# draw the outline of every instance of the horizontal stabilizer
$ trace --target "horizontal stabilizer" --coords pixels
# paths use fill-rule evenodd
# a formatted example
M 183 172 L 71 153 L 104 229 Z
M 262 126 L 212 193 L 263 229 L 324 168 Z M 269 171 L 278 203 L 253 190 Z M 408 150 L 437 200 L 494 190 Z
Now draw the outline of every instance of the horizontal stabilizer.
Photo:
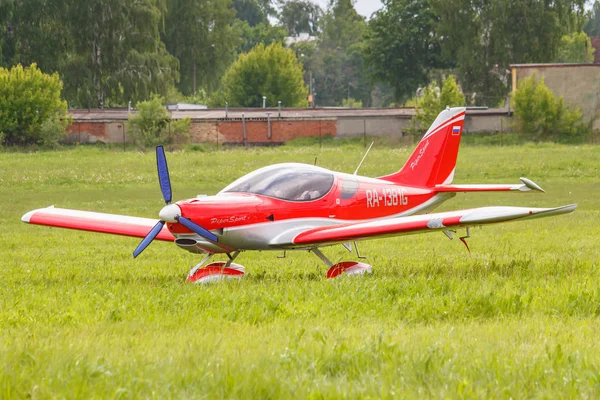
M 521 177 L 520 179 L 523 184 L 476 184 L 454 185 L 436 185 L 435 190 L 439 192 L 484 192 L 507 191 L 516 191 L 525 192 L 533 190 L 543 192 L 545 191 L 537 184 L 527 178 Z

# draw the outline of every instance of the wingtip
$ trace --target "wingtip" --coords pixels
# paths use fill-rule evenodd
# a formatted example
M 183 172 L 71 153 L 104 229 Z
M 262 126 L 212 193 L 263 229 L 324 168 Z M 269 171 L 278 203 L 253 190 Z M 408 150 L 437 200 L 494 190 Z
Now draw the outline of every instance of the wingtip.
M 545 190 L 544 190 L 537 184 L 531 180 L 524 177 L 520 177 L 521 182 L 525 185 L 528 189 L 543 192 L 541 193 L 545 193 Z
M 42 209 L 36 209 L 28 212 L 21 217 L 21 221 L 26 223 L 30 223 L 31 219 L 31 218 L 35 213 L 39 211 L 44 210 L 44 208 L 40 208 Z M 54 208 L 54 204 L 50 206 L 45 208 L 45 209 L 49 209 Z
M 30 223 L 30 220 L 32 216 L 37 210 L 33 210 L 28 212 L 21 217 L 21 221 L 26 223 Z

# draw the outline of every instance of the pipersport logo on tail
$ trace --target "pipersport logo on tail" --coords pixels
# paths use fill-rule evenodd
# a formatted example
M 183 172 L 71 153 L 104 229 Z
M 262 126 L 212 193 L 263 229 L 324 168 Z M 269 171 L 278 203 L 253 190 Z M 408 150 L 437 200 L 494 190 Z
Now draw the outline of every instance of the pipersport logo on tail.
M 418 166 L 419 162 L 425 153 L 427 149 L 429 146 L 429 140 L 427 140 L 423 147 L 420 149 L 418 154 L 416 158 L 410 165 L 411 169 L 413 170 Z

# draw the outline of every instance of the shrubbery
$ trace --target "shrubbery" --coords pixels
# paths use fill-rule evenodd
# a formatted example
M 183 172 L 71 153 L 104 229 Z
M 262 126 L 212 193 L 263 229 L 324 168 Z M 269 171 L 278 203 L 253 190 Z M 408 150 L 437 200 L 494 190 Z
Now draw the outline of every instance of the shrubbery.
M 587 132 L 587 127 L 583 120 L 582 110 L 566 107 L 562 97 L 557 98 L 554 94 L 545 84 L 543 78 L 538 81 L 535 75 L 519 82 L 518 88 L 512 98 L 512 104 L 514 111 L 516 129 L 533 140 L 567 140 L 582 136 Z
M 67 108 L 67 103 L 60 98 L 62 83 L 58 74 L 48 75 L 39 70 L 35 63 L 26 68 L 19 64 L 11 69 L 0 68 L 0 144 L 19 145 L 37 144 L 47 147 L 53 147 L 57 145 L 59 139 L 65 135 Z
M 187 118 L 176 120 L 171 119 L 168 111 L 163 107 L 161 98 L 155 96 L 151 100 L 140 102 L 136 105 L 137 111 L 136 115 L 132 115 L 127 123 L 127 128 L 128 134 L 140 148 L 177 143 L 187 138 L 191 123 L 191 119 Z
M 247 53 L 241 54 L 225 73 L 222 79 L 223 93 L 222 98 L 229 102 L 230 107 L 261 107 L 265 95 L 267 107 L 275 107 L 280 100 L 284 107 L 302 107 L 306 105 L 308 91 L 304 84 L 303 70 L 292 50 L 284 48 L 281 43 L 273 43 L 268 46 L 260 43 Z
M 428 129 L 440 112 L 447 107 L 465 106 L 465 98 L 463 94 L 460 90 L 453 75 L 450 75 L 444 80 L 441 91 L 433 83 L 427 86 L 424 90 L 424 94 L 418 107 L 416 107 L 416 113 L 415 120 L 421 130 Z

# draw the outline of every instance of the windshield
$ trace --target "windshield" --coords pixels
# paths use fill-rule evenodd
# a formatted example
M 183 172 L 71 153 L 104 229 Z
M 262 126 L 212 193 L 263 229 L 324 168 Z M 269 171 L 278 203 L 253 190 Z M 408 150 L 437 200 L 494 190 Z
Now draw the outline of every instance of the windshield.
M 334 176 L 322 169 L 300 164 L 289 164 L 277 166 L 262 168 L 239 179 L 224 189 L 221 193 L 233 192 L 250 193 L 273 197 L 286 200 L 295 201 L 311 201 L 322 197 L 327 194 L 333 185 L 334 180 Z

